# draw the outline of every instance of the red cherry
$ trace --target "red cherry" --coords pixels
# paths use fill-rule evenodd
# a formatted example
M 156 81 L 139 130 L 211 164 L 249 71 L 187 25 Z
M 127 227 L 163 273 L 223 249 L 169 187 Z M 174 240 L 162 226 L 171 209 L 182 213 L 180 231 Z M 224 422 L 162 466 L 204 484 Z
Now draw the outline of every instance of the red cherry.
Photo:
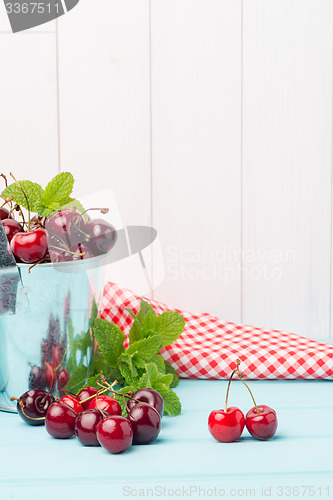
M 89 409 L 99 409 L 105 411 L 111 415 L 119 415 L 119 417 L 122 413 L 121 407 L 117 400 L 107 395 L 100 395 L 94 398 L 93 398 L 91 402 L 90 401 Z
M 0 208 L 0 219 L 3 220 L 7 219 L 8 218 L 12 218 L 12 216 L 10 212 L 5 208 L 3 207 L 4 208 Z
M 57 378 L 58 390 L 64 390 L 70 378 L 70 376 L 67 370 L 66 369 L 62 369 L 59 373 Z
M 259 415 L 255 407 L 251 408 L 246 415 L 246 426 L 251 435 L 257 439 L 262 440 L 267 440 L 273 437 L 277 430 L 278 424 L 276 413 L 273 409 L 265 405 L 256 405 L 259 411 Z
M 45 226 L 49 233 L 58 237 L 65 242 L 68 247 L 76 243 L 85 239 L 85 234 L 80 230 L 84 224 L 84 220 L 80 213 L 71 209 L 63 209 L 56 212 L 49 217 L 45 222 Z
M 4 228 L 4 231 L 6 235 L 9 242 L 11 242 L 11 241 L 15 234 L 19 233 L 20 232 L 24 232 L 23 228 L 16 220 L 7 218 L 9 219 L 2 220 L 2 224 Z
M 133 444 L 147 444 L 152 442 L 157 439 L 160 431 L 161 425 L 161 419 L 160 415 L 156 409 L 148 403 L 140 402 L 135 405 L 131 410 L 128 415 L 128 419 L 132 425 L 133 431 Z
M 47 411 L 45 419 L 45 423 L 46 429 L 49 434 L 55 438 L 62 439 L 70 438 L 74 435 L 75 431 L 75 422 L 77 415 L 76 411 L 72 408 L 66 404 L 62 402 L 55 402 L 50 405 Z
M 87 446 L 100 446 L 99 442 L 96 435 L 97 427 L 99 423 L 106 415 L 103 415 L 99 410 L 90 409 L 92 410 L 86 410 L 78 414 L 75 425 L 75 434 L 81 442 L 83 444 Z
M 64 395 L 60 400 L 60 402 L 65 403 L 76 411 L 76 413 L 79 413 L 83 411 L 83 409 L 80 403 L 76 397 L 71 395 Z
M 81 405 L 84 410 L 90 409 L 89 408 L 89 406 L 92 400 L 87 398 L 91 398 L 90 397 L 97 394 L 98 390 L 98 389 L 94 387 L 89 386 L 84 388 L 78 393 L 77 398 Z M 83 402 L 82 401 L 87 399 L 89 399 L 88 400 Z
M 17 401 L 17 410 L 19 415 L 23 421 L 30 425 L 35 426 L 44 425 L 45 421 L 45 417 L 48 410 L 52 403 L 54 403 L 54 397 L 50 394 L 45 391 L 36 389 L 38 390 L 30 390 L 23 394 Z M 12 400 L 16 400 L 18 398 L 12 398 Z
M 89 234 L 88 244 L 92 251 L 95 256 L 108 252 L 115 245 L 117 238 L 117 232 L 115 228 L 108 222 L 102 219 L 93 219 L 86 224 L 83 230 Z
M 147 403 L 154 407 L 159 413 L 162 418 L 164 410 L 164 402 L 162 397 L 159 392 L 153 389 L 149 388 L 142 388 L 135 392 L 132 397 L 134 399 L 129 399 L 127 403 L 127 408 L 129 412 L 138 402 L 134 400 L 138 400 Z
M 42 228 L 38 228 L 34 230 L 27 233 L 20 232 L 15 234 L 12 239 L 10 244 L 15 256 L 25 263 L 33 263 L 38 261 L 44 258 L 48 251 L 48 239 L 46 230 Z
M 69 258 L 68 260 L 74 260 L 72 261 L 81 260 L 92 258 L 94 255 L 91 250 L 87 245 L 82 243 L 77 243 L 79 244 L 75 244 L 70 247 Z
M 126 450 L 131 446 L 133 438 L 133 432 L 131 424 L 127 418 L 118 415 L 106 417 L 98 424 L 96 433 L 99 443 L 108 451 L 112 453 L 120 453 Z
M 211 434 L 217 441 L 226 443 L 236 441 L 241 435 L 243 431 L 245 424 L 245 418 L 241 410 L 236 407 L 229 407 L 226 411 L 221 409 L 212 411 L 209 416 L 208 423 L 208 427 Z

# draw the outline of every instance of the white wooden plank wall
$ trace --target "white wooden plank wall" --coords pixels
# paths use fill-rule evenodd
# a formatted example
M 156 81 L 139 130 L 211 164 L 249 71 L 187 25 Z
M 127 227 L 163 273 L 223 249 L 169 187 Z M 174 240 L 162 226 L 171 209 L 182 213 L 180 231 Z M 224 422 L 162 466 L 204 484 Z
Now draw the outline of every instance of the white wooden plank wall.
M 209 1 L 203 0 L 154 0 L 152 4 L 151 27 L 152 75 L 152 163 L 153 224 L 159 230 L 166 261 L 166 280 L 155 290 L 154 297 L 188 310 L 208 311 L 240 322 L 240 280 L 238 274 L 239 253 L 241 233 L 240 229 L 241 133 L 240 121 L 241 113 L 240 99 L 241 83 L 241 5 L 240 1 L 218 0 Z
M 243 23 L 243 263 L 243 322 L 275 327 L 318 337 L 328 335 L 330 322 L 331 254 L 330 234 L 331 220 L 332 56 L 332 2 L 328 0 L 318 2 L 311 0 L 249 0 L 244 2 Z
M 80 0 L 77 7 L 57 21 L 57 37 L 54 23 L 15 35 L 11 34 L 5 11 L 0 9 L 0 55 L 1 67 L 0 134 L 2 170 L 45 182 L 60 169 L 73 171 L 77 181 L 76 191 L 82 195 L 110 186 L 114 191 L 125 224 L 152 225 L 158 230 L 165 258 L 166 276 L 164 282 L 153 290 L 154 297 L 175 306 L 197 311 L 208 311 L 229 320 L 291 330 L 309 337 L 326 337 L 331 332 L 332 288 L 332 196 L 331 181 L 333 0 L 163 0 L 98 0 Z

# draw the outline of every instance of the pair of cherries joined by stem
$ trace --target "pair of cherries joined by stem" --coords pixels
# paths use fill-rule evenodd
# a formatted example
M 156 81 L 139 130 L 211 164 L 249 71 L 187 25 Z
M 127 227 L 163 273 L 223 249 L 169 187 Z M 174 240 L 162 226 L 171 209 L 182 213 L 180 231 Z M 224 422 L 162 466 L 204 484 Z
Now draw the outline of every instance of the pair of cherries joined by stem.
M 225 405 L 224 409 L 214 410 L 210 413 L 208 420 L 208 427 L 211 434 L 217 441 L 226 443 L 236 441 L 242 434 L 244 427 L 246 426 L 250 434 L 255 438 L 259 440 L 267 440 L 273 437 L 276 432 L 278 424 L 276 413 L 273 409 L 265 405 L 257 405 L 250 389 L 243 379 L 243 375 L 239 369 L 240 360 L 236 359 L 237 367 L 232 373 L 229 380 L 226 397 Z M 231 382 L 234 374 L 237 374 L 242 382 L 248 388 L 254 404 L 254 407 L 249 410 L 245 416 L 239 408 L 235 407 L 228 407 L 228 398 Z

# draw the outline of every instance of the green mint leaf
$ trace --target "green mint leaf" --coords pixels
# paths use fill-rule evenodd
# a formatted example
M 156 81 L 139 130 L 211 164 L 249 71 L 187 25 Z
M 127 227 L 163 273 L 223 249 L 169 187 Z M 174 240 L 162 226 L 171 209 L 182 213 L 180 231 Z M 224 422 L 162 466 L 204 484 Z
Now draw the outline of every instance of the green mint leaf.
M 142 337 L 143 330 L 141 325 L 137 319 L 138 318 L 135 318 L 132 326 L 129 332 L 129 343 L 130 345 L 137 341 L 141 339 Z
M 95 298 L 93 298 L 91 308 L 89 322 L 89 329 L 92 328 L 93 325 L 96 318 L 97 318 L 98 312 L 98 306 L 96 302 Z
M 167 311 L 158 316 L 156 320 L 156 331 L 161 334 L 162 342 L 162 347 L 167 346 L 179 338 L 184 329 L 185 323 L 184 319 L 182 315 L 175 311 Z
M 129 355 L 125 354 L 124 353 L 121 357 L 122 361 L 119 366 L 119 370 L 124 379 L 125 379 L 126 383 L 132 386 L 136 386 L 137 384 L 139 379 L 138 372 L 136 368 L 133 363 L 132 359 Z
M 48 184 L 45 189 L 40 200 L 42 204 L 46 207 L 51 207 L 52 204 L 59 203 L 64 204 L 67 200 L 72 192 L 74 183 L 74 179 L 71 173 L 67 172 L 62 172 L 54 177 Z
M 87 353 L 88 349 L 92 347 L 93 345 L 93 340 L 91 336 L 90 329 L 86 332 L 82 332 L 82 334 L 81 335 L 77 335 L 75 339 L 75 345 L 76 349 L 80 350 L 82 354 L 84 357 Z
M 147 361 L 149 361 L 153 355 L 158 353 L 161 347 L 161 335 L 157 334 L 148 338 L 139 340 L 131 344 L 126 351 L 127 355 L 132 355 L 136 353 L 142 358 Z
M 181 404 L 179 399 L 176 393 L 169 388 L 163 384 L 158 384 L 158 383 L 154 385 L 154 389 L 160 393 L 163 398 L 164 402 L 164 415 L 171 415 L 175 416 L 181 414 Z
M 53 212 L 54 214 L 54 209 L 46 207 L 41 201 L 38 201 L 36 204 L 36 211 L 40 217 L 49 217 Z
M 145 387 L 149 388 L 153 388 L 153 385 L 156 380 L 158 376 L 158 371 L 157 367 L 155 363 L 149 363 L 145 365 L 146 370 L 144 374 L 141 376 L 138 384 L 140 388 L 144 388 Z
M 171 374 L 160 374 L 156 380 L 158 384 L 163 384 L 168 387 L 169 387 L 173 380 L 173 375 Z
M 112 368 L 116 367 L 118 361 L 121 355 L 125 350 L 124 346 L 125 336 L 123 332 L 114 323 L 110 323 L 108 320 L 104 319 L 97 318 L 94 322 L 93 327 L 93 333 L 107 364 Z
M 166 369 L 165 362 L 161 355 L 157 354 L 153 355 L 155 356 L 152 356 L 150 361 L 156 364 L 157 368 L 159 373 L 164 374 L 166 373 Z
M 43 193 L 43 189 L 39 184 L 31 182 L 32 181 L 20 181 L 19 182 L 25 193 L 27 197 L 29 204 L 30 210 L 33 212 L 37 212 L 37 203 L 40 199 Z M 14 183 L 6 187 L 6 189 L 2 192 L 2 196 L 7 199 L 13 196 L 15 203 L 27 209 L 28 209 L 28 205 L 25 197 L 22 191 L 19 186 L 15 183 Z
M 99 349 L 98 348 L 92 358 L 92 361 L 91 366 L 93 367 L 93 371 L 97 374 L 104 373 L 102 374 L 107 374 L 110 370 L 110 369 L 103 356 Z
M 66 386 L 66 390 L 72 392 L 76 393 L 79 389 L 85 385 L 87 378 L 87 368 L 85 365 L 81 364 L 80 366 L 76 367 L 70 377 L 69 381 Z
M 143 369 L 145 368 L 146 360 L 143 358 L 137 353 L 136 352 L 133 356 L 132 354 L 132 358 L 131 358 L 135 367 L 139 369 Z
M 99 380 L 100 382 L 100 373 L 97 374 L 89 378 L 83 386 L 76 391 L 76 394 L 78 394 L 83 387 L 89 387 L 91 386 L 100 389 L 100 387 L 97 383 Z
M 141 325 L 144 325 L 144 320 L 147 314 L 150 313 L 155 316 L 156 316 L 156 314 L 153 308 L 148 302 L 143 299 L 141 299 L 140 304 L 140 309 L 137 315 L 137 318 Z
M 157 319 L 155 313 L 154 314 L 150 311 L 149 310 L 145 316 L 143 323 L 143 328 L 144 332 L 149 331 L 155 331 L 156 329 L 156 323 Z
M 130 391 L 136 392 L 135 391 L 131 386 L 128 385 L 118 390 L 117 392 L 121 393 L 114 396 L 119 403 L 122 409 L 122 415 L 126 417 L 127 417 L 127 409 L 125 403 L 124 405 L 124 400 L 126 401 L 127 400 L 126 396 L 124 399 L 123 397 L 122 395 Z
M 170 388 L 173 388 L 177 386 L 179 382 L 179 377 L 176 371 L 172 365 L 169 362 L 165 361 L 165 367 L 166 373 L 169 373 L 173 375 L 173 380 L 171 384 L 170 383 Z

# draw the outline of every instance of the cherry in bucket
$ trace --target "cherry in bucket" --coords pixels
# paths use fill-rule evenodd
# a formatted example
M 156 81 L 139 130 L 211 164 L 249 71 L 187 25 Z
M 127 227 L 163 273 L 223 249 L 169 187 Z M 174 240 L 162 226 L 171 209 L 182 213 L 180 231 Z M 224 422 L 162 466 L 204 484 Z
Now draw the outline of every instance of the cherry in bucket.
M 43 227 L 39 227 L 30 231 L 30 208 L 28 200 L 24 191 L 15 177 L 11 174 L 11 175 L 18 186 L 21 190 L 26 200 L 28 208 L 28 225 L 27 232 L 17 232 L 12 237 L 10 243 L 11 248 L 15 256 L 24 263 L 35 263 L 44 259 L 48 252 L 48 236 L 46 231 Z

